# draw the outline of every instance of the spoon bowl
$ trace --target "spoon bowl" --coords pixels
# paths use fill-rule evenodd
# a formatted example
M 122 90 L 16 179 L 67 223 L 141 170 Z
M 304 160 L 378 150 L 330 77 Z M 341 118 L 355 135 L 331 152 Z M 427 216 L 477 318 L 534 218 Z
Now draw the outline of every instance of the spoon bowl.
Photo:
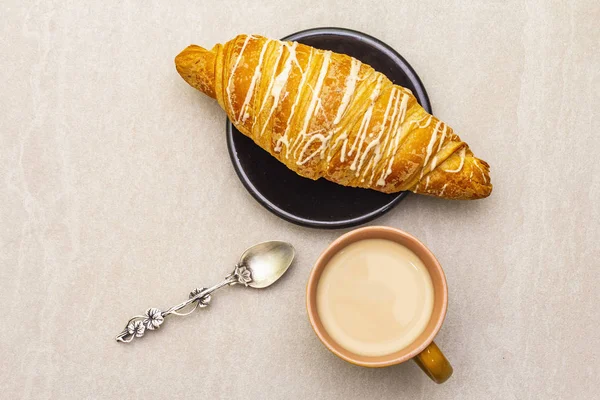
M 240 263 L 247 267 L 251 273 L 252 280 L 247 285 L 254 288 L 264 288 L 269 286 L 278 280 L 287 270 L 290 266 L 295 256 L 295 251 L 292 245 L 286 242 L 280 241 L 268 241 L 252 246 L 243 253 L 240 259 Z

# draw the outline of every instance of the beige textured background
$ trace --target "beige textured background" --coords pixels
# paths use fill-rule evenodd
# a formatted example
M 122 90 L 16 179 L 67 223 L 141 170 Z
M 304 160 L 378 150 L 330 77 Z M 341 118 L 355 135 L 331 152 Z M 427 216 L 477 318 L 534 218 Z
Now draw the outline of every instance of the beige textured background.
M 200 1 L 156 2 L 3 2 L 0 23 L 0 321 L 0 399 L 120 398 L 345 399 L 535 399 L 590 398 L 596 389 L 600 353 L 599 316 L 600 126 L 600 7 L 596 1 L 376 1 Z M 447 273 L 451 306 L 437 342 L 456 368 L 453 379 L 436 387 L 412 362 L 380 371 L 351 366 L 329 354 L 313 334 L 304 312 L 304 288 L 311 265 L 323 248 L 342 233 L 298 228 L 270 214 L 252 199 L 237 179 L 228 158 L 224 136 L 224 114 L 216 104 L 184 84 L 175 71 L 172 58 L 190 42 L 210 46 L 245 31 L 277 37 L 316 26 L 341 26 L 365 31 L 389 43 L 410 61 L 424 81 L 436 114 L 458 130 L 479 156 L 491 163 L 495 189 L 489 200 L 456 203 L 413 195 L 376 223 L 398 227 L 420 237 L 438 256 Z M 132 346 L 119 345 L 112 339 L 129 317 L 151 306 L 165 307 L 182 299 L 192 288 L 218 281 L 248 245 L 274 237 L 294 243 L 299 253 L 296 264 L 279 284 L 264 292 L 232 288 L 216 295 L 210 308 L 164 326 Z

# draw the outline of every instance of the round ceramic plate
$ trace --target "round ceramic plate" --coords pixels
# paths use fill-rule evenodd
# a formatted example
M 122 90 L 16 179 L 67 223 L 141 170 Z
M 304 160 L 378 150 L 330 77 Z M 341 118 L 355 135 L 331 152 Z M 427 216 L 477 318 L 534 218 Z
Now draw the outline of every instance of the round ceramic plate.
M 355 226 L 371 220 L 387 212 L 407 195 L 407 192 L 388 194 L 366 189 L 346 187 L 321 179 L 314 181 L 297 175 L 237 130 L 228 118 L 226 125 L 229 153 L 238 176 L 245 187 L 256 200 L 270 211 L 284 219 L 300 225 L 323 228 L 339 228 Z M 376 70 L 384 74 L 394 83 L 410 89 L 424 108 L 431 114 L 431 107 L 424 86 L 415 72 L 408 62 L 389 46 L 377 39 L 359 32 L 340 28 L 319 28 L 302 31 L 288 36 L 282 40 L 294 41 L 322 49 L 348 54 L 371 66 Z

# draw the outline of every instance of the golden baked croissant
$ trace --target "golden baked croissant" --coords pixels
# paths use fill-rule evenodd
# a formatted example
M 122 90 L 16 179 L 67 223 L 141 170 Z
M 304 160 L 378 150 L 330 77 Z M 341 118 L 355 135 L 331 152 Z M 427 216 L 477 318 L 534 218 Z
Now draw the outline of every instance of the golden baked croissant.
M 467 144 L 461 140 L 448 125 L 429 114 L 420 106 L 410 90 L 393 84 L 385 76 L 350 56 L 317 49 L 294 42 L 285 42 L 254 35 L 240 35 L 223 45 L 217 44 L 210 51 L 195 45 L 188 46 L 175 59 L 177 70 L 186 82 L 218 101 L 237 129 L 301 176 L 313 179 L 324 178 L 342 185 L 372 189 L 387 193 L 409 190 L 418 193 L 453 199 L 475 199 L 487 197 L 492 190 L 487 163 L 473 156 Z

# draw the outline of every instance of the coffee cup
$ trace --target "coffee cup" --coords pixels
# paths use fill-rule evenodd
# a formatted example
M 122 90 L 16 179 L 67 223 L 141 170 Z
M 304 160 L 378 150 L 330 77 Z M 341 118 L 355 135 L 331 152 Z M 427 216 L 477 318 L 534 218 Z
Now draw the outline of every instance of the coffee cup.
M 372 226 L 357 229 L 343 235 L 328 246 L 315 263 L 309 278 L 307 286 L 307 310 L 311 326 L 323 344 L 334 354 L 344 360 L 356 365 L 366 367 L 385 367 L 395 365 L 413 359 L 426 374 L 436 383 L 441 383 L 447 380 L 452 374 L 453 370 L 450 364 L 433 340 L 439 331 L 446 315 L 448 300 L 447 285 L 445 275 L 439 263 L 431 251 L 422 243 L 414 237 L 407 233 L 392 227 Z M 324 271 L 334 256 L 351 245 L 368 239 L 380 239 L 396 243 L 411 251 L 420 260 L 430 278 L 433 296 L 430 316 L 421 333 L 405 347 L 387 354 L 379 355 L 358 354 L 340 345 L 328 332 L 319 313 L 319 307 L 317 299 L 318 287 Z M 356 293 L 357 296 L 365 296 L 361 293 Z

